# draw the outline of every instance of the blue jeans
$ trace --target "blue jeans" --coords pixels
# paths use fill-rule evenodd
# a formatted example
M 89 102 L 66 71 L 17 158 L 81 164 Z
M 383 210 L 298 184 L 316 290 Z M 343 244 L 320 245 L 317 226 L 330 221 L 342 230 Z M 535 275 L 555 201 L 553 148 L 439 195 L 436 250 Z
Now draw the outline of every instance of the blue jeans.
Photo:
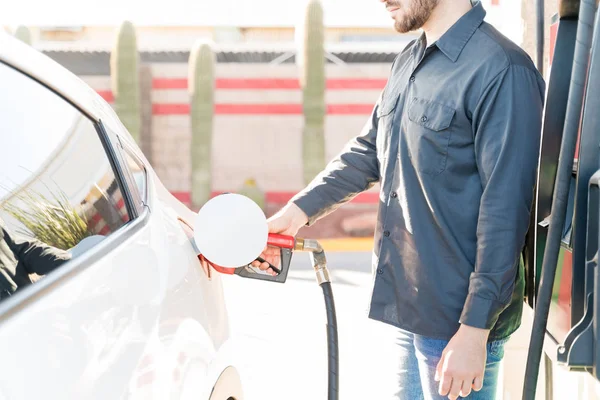
M 400 352 L 400 363 L 398 371 L 399 387 L 396 397 L 400 400 L 443 400 L 448 398 L 438 394 L 439 383 L 434 380 L 436 367 L 446 346 L 448 341 L 428 338 L 399 330 L 397 341 Z M 504 345 L 507 340 L 500 340 L 487 344 L 487 359 L 483 387 L 479 392 L 472 391 L 465 399 L 472 400 L 494 400 L 496 396 L 500 363 L 504 355 Z

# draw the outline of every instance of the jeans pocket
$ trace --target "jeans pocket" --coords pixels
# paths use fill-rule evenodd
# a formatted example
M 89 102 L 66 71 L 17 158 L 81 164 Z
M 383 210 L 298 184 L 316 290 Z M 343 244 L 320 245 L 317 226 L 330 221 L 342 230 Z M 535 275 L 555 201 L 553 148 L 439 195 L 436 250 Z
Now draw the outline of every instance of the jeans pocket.
M 488 355 L 488 359 L 487 363 L 497 363 L 503 360 L 504 354 L 504 348 L 506 343 L 509 339 L 501 339 L 488 343 L 487 348 Z

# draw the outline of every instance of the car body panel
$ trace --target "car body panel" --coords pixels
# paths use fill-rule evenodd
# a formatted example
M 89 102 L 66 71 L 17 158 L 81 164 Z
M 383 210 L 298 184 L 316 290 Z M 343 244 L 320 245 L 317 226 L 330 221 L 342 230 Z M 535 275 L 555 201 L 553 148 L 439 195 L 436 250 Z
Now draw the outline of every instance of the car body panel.
M 0 61 L 40 82 L 68 101 L 94 122 L 105 126 L 110 147 L 122 157 L 123 144 L 143 163 L 147 174 L 147 198 L 139 216 L 88 249 L 80 249 L 81 255 L 32 285 L 0 303 L 0 349 L 3 359 L 0 369 L 0 398 L 17 399 L 176 399 L 183 398 L 208 399 L 221 376 L 220 387 L 232 387 L 228 395 L 238 400 L 242 398 L 240 381 L 234 367 L 234 356 L 229 343 L 229 328 L 221 281 L 218 275 L 209 280 L 203 271 L 190 242 L 191 232 L 179 220 L 192 222 L 195 214 L 170 194 L 109 105 L 81 80 L 47 57 L 5 34 L 0 34 Z

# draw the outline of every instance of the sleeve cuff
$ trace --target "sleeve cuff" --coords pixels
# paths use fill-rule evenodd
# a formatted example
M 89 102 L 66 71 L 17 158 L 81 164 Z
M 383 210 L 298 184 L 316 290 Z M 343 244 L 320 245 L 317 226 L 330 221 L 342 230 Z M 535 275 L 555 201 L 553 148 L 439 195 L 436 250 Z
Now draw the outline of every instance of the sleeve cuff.
M 470 293 L 467 297 L 459 323 L 481 329 L 492 329 L 496 323 L 501 312 L 508 306 L 497 301 L 483 298 Z
M 300 193 L 290 200 L 297 206 L 305 213 L 308 218 L 307 226 L 312 226 L 319 218 L 322 215 L 323 211 L 327 206 L 323 201 L 318 194 L 314 192 L 309 191 L 307 192 Z

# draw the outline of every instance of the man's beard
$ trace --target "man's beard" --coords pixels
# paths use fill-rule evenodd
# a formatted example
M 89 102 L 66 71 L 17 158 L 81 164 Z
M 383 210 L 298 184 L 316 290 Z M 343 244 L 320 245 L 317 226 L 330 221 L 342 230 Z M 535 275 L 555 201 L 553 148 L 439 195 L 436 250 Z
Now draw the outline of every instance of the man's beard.
M 410 0 L 410 4 L 404 13 L 403 17 L 399 20 L 395 20 L 394 29 L 401 33 L 406 33 L 420 29 L 427 21 L 430 17 L 433 11 L 438 4 L 440 0 Z M 400 6 L 400 0 L 396 1 L 391 1 L 386 4 L 389 6 Z

